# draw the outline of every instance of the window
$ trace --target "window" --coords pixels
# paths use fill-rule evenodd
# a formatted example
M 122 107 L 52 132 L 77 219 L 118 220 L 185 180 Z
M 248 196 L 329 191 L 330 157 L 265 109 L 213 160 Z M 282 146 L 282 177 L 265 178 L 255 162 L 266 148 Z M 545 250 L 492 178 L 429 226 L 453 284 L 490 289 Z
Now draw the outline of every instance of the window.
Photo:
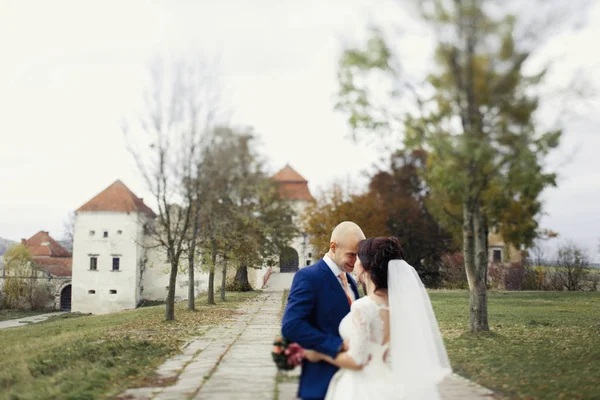
M 105 238 L 109 237 L 108 236 L 108 231 L 104 231 L 103 236 Z
M 309 258 L 312 257 L 312 253 L 309 252 L 308 255 Z
M 307 260 L 306 262 L 306 266 L 310 266 L 311 264 L 311 260 Z
M 88 294 L 95 294 L 95 290 L 88 290 Z
M 95 235 L 95 231 L 94 230 L 90 230 L 89 232 L 89 236 L 94 236 Z
M 117 290 L 113 289 L 112 289 L 108 292 L 111 294 L 117 294 Z
M 120 268 L 120 258 L 118 257 L 113 257 L 112 262 L 112 270 L 114 271 L 118 271 Z
M 122 230 L 117 230 L 117 234 L 120 235 L 122 234 Z
M 502 260 L 502 251 L 498 249 L 494 249 L 496 250 L 493 250 L 493 262 L 496 263 L 500 263 Z
M 97 269 L 97 257 L 90 257 L 90 270 L 96 271 Z

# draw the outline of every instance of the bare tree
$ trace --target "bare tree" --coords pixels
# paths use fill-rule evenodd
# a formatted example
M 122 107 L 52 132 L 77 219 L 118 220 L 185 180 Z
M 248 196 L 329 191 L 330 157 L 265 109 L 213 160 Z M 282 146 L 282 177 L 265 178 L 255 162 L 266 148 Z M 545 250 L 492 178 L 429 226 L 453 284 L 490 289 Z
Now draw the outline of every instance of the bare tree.
M 65 246 L 71 252 L 73 247 L 74 235 L 76 215 L 75 212 L 69 212 L 67 216 L 63 222 L 63 236 L 62 241 Z
M 587 253 L 581 248 L 572 243 L 567 243 L 559 247 L 555 261 L 556 275 L 564 287 L 569 291 L 574 291 L 583 290 L 583 285 L 590 273 L 590 262 Z
M 193 234 L 195 218 L 194 213 L 198 203 L 194 183 L 197 177 L 202 135 L 211 119 L 212 105 L 207 102 L 207 94 L 212 82 L 205 64 L 201 62 L 176 62 L 166 68 L 164 62 L 157 58 L 150 66 L 150 88 L 145 97 L 144 109 L 137 124 L 125 124 L 124 128 L 129 150 L 133 156 L 158 209 L 158 215 L 155 221 L 148 225 L 147 232 L 150 238 L 150 243 L 144 243 L 148 247 L 159 247 L 163 249 L 170 265 L 169 284 L 166 302 L 166 320 L 174 320 L 174 302 L 177 275 L 181 258 L 188 249 L 189 239 Z M 189 291 L 193 303 L 194 284 L 193 263 L 189 268 Z

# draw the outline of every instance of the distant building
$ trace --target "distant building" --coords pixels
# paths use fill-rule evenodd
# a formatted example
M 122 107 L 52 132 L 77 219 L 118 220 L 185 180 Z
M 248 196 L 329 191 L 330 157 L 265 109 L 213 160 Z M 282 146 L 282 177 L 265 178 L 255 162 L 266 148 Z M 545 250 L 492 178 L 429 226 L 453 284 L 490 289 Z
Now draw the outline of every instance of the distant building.
M 73 311 L 100 314 L 135 308 L 143 300 L 165 300 L 167 292 L 169 267 L 161 249 L 151 245 L 151 238 L 144 232 L 148 225 L 153 223 L 156 214 L 122 182 L 118 180 L 75 211 L 76 215 L 74 234 L 73 273 Z M 187 286 L 187 275 L 179 273 L 177 283 L 181 289 Z M 195 285 L 197 294 L 203 288 L 199 277 Z M 179 290 L 180 298 L 187 298 L 187 290 Z
M 279 194 L 282 199 L 290 202 L 295 214 L 293 222 L 300 232 L 298 236 L 293 239 L 289 246 L 280 251 L 278 267 L 272 268 L 265 266 L 259 269 L 250 268 L 248 271 L 248 279 L 252 286 L 256 289 L 262 288 L 268 276 L 271 272 L 293 273 L 304 266 L 312 264 L 316 261 L 317 252 L 312 247 L 309 241 L 309 237 L 302 229 L 302 221 L 306 208 L 314 199 L 308 187 L 308 181 L 289 165 L 287 165 L 272 176 L 271 180 L 276 183 Z
M 294 223 L 301 229 L 302 223 L 307 206 L 315 200 L 308 187 L 308 181 L 290 166 L 287 165 L 272 177 L 272 180 L 277 183 L 280 196 L 284 199 L 291 202 L 294 210 L 296 214 Z M 280 272 L 295 272 L 301 267 L 310 265 L 316 261 L 317 252 L 309 243 L 309 236 L 300 229 L 300 235 L 293 240 L 289 248 L 283 250 L 280 259 Z
M 506 245 L 500 233 L 493 231 L 488 234 L 488 260 L 489 264 L 517 263 L 522 261 L 522 252 L 511 244 Z
M 47 283 L 53 296 L 52 300 L 46 305 L 46 308 L 68 310 L 71 308 L 71 276 L 72 264 L 71 253 L 62 246 L 45 231 L 40 231 L 28 239 L 22 239 L 20 243 L 27 248 L 32 256 L 32 260 L 35 276 L 19 277 L 23 279 L 35 279 L 41 283 Z M 4 261 L 0 270 L 0 279 L 3 285 L 4 278 L 8 276 L 4 268 Z
M 117 180 L 76 210 L 73 240 L 73 255 L 43 230 L 22 242 L 30 249 L 39 272 L 39 279 L 47 279 L 51 284 L 55 299 L 50 307 L 86 313 L 102 314 L 135 308 L 144 300 L 165 300 L 168 291 L 170 266 L 162 248 L 154 244 L 146 229 L 153 223 L 157 215 L 121 181 Z M 308 187 L 308 181 L 291 167 L 287 165 L 272 177 L 282 198 L 291 202 L 296 214 L 294 222 L 300 226 L 307 205 L 314 201 Z M 316 251 L 311 247 L 307 233 L 300 233 L 292 242 L 288 248 L 282 249 L 277 272 L 293 272 L 316 261 Z M 187 273 L 179 271 L 177 280 L 176 300 L 187 300 L 189 282 Z M 196 270 L 194 286 L 196 295 L 206 291 L 208 286 L 208 274 Z M 254 288 L 261 288 L 267 268 L 249 270 L 249 280 Z M 228 277 L 236 272 L 231 270 Z

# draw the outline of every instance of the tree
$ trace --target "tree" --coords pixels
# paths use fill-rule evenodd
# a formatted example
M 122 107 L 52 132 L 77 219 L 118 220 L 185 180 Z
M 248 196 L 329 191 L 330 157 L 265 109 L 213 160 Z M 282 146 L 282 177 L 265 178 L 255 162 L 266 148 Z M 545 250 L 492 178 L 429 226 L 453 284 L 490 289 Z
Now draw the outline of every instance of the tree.
M 4 255 L 5 262 L 4 271 L 5 276 L 4 283 L 3 306 L 7 308 L 18 309 L 18 308 L 37 309 L 43 309 L 52 297 L 49 286 L 38 279 L 38 271 L 36 267 L 32 256 L 28 248 L 22 244 L 11 247 Z
M 62 244 L 67 250 L 72 251 L 73 247 L 74 236 L 76 216 L 75 212 L 69 212 L 67 216 L 63 222 L 63 235 Z
M 237 159 L 233 155 L 239 143 L 240 138 L 238 132 L 226 126 L 218 126 L 213 129 L 204 149 L 201 163 L 202 173 L 198 178 L 199 196 L 202 200 L 203 206 L 199 216 L 199 224 L 201 228 L 199 233 L 200 245 L 207 257 L 204 257 L 206 263 L 209 267 L 208 304 L 215 304 L 214 297 L 214 283 L 217 261 L 220 255 L 223 262 L 221 289 L 221 300 L 225 300 L 226 262 L 228 243 L 234 240 L 236 233 L 234 228 L 236 211 L 231 198 L 235 176 Z
M 583 290 L 583 285 L 585 281 L 590 273 L 590 263 L 589 258 L 585 251 L 572 243 L 568 243 L 558 247 L 556 258 L 554 263 L 555 269 L 555 273 L 562 285 L 569 291 L 576 291 Z
M 307 207 L 304 225 L 304 231 L 309 235 L 311 244 L 318 251 L 316 257 L 322 257 L 328 250 L 332 231 L 342 221 L 351 220 L 359 225 L 367 237 L 391 235 L 387 225 L 387 212 L 382 201 L 372 194 L 348 194 L 341 185 L 334 183 L 319 194 L 316 201 Z
M 425 284 L 431 287 L 439 286 L 441 280 L 440 271 L 443 256 L 455 250 L 455 245 L 450 235 L 441 228 L 427 209 L 426 202 L 428 190 L 418 171 L 426 161 L 426 153 L 421 151 L 407 152 L 398 151 L 390 157 L 389 166 L 373 175 L 366 193 L 350 195 L 345 195 L 341 187 L 334 184 L 330 189 L 319 196 L 318 201 L 308 208 L 305 231 L 310 235 L 312 244 L 321 251 L 320 256 L 328 249 L 332 229 L 341 221 L 351 220 L 360 225 L 367 237 L 380 236 L 395 236 L 399 238 L 405 251 L 405 259 L 417 270 Z
M 426 170 L 427 154 L 423 149 L 413 151 L 398 151 L 392 155 L 389 166 L 387 171 L 381 171 L 373 177 L 369 186 L 370 193 L 379 199 L 387 216 L 387 226 L 390 233 L 400 239 L 405 252 L 405 258 L 418 272 L 425 285 L 429 287 L 438 287 L 441 283 L 441 271 L 444 264 L 443 257 L 447 254 L 457 252 L 457 246 L 450 233 L 441 227 L 428 208 L 428 200 L 430 196 L 430 190 L 420 173 Z
M 221 210 L 226 216 L 224 225 L 229 233 L 224 238 L 224 246 L 227 250 L 226 259 L 238 265 L 232 288 L 241 291 L 252 290 L 248 279 L 248 268 L 259 268 L 265 265 L 272 266 L 276 264 L 280 251 L 288 245 L 297 232 L 293 222 L 294 212 L 290 204 L 279 196 L 276 183 L 272 181 L 265 170 L 264 163 L 258 149 L 258 137 L 250 130 L 231 131 L 232 136 L 231 147 L 225 152 L 233 161 L 229 178 L 229 193 L 219 201 L 224 206 Z
M 189 238 L 194 226 L 194 212 L 196 203 L 194 182 L 197 176 L 202 134 L 206 129 L 214 109 L 209 96 L 212 79 L 204 64 L 184 61 L 172 64 L 171 68 L 166 68 L 160 60 L 155 60 L 150 69 L 151 86 L 145 98 L 145 110 L 139 118 L 139 124 L 126 124 L 123 129 L 129 142 L 129 149 L 133 156 L 159 211 L 155 221 L 141 221 L 146 227 L 151 242 L 144 245 L 162 248 L 166 254 L 170 268 L 165 317 L 167 321 L 174 320 L 174 307 L 176 280 L 180 261 L 185 253 Z M 188 269 L 191 279 L 189 283 L 193 294 L 193 265 Z
M 461 240 L 470 296 L 470 331 L 488 331 L 486 279 L 487 271 L 487 236 L 490 228 L 499 229 L 507 243 L 528 246 L 534 238 L 541 209 L 539 197 L 544 188 L 556 185 L 555 175 L 544 168 L 544 157 L 559 144 L 561 129 L 544 130 L 535 116 L 539 103 L 538 86 L 543 80 L 546 70 L 530 73 L 523 67 L 550 34 L 537 23 L 548 21 L 549 16 L 536 9 L 535 15 L 542 17 L 528 24 L 523 13 L 516 15 L 512 2 L 501 8 L 491 0 L 430 0 L 420 2 L 423 19 L 434 32 L 436 39 L 435 68 L 423 83 L 416 85 L 403 77 L 394 62 L 393 54 L 381 32 L 376 30 L 364 49 L 347 49 L 341 58 L 339 75 L 340 93 L 338 108 L 349 114 L 348 121 L 355 135 L 361 131 L 403 130 L 403 143 L 407 148 L 424 149 L 429 153 L 427 166 L 422 173 L 431 191 L 430 201 L 441 222 Z M 366 83 L 373 74 L 389 76 L 392 83 L 391 97 L 402 100 L 406 112 L 399 116 L 393 108 L 378 107 Z
M 23 307 L 27 300 L 30 294 L 33 282 L 36 276 L 31 254 L 25 245 L 20 244 L 9 248 L 4 255 L 5 263 L 4 269 L 5 276 L 3 301 L 6 308 L 14 309 Z

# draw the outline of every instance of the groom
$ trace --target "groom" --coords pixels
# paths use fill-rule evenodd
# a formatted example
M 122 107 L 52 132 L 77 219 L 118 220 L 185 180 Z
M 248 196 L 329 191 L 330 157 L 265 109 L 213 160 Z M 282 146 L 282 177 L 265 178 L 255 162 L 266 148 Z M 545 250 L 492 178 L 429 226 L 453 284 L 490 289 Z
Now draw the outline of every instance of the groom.
M 356 284 L 350 274 L 353 270 L 357 255 L 358 243 L 366 237 L 358 225 L 347 220 L 338 225 L 332 232 L 328 253 L 315 264 L 300 270 L 296 273 L 291 287 L 282 324 L 282 333 L 284 337 L 306 349 L 312 349 L 335 358 L 342 349 L 343 341 L 338 332 L 340 321 L 349 313 L 351 304 L 359 296 Z M 302 368 L 298 396 L 303 399 L 321 399 L 325 397 L 330 380 L 338 369 L 334 366 L 326 362 L 313 363 L 305 361 Z

